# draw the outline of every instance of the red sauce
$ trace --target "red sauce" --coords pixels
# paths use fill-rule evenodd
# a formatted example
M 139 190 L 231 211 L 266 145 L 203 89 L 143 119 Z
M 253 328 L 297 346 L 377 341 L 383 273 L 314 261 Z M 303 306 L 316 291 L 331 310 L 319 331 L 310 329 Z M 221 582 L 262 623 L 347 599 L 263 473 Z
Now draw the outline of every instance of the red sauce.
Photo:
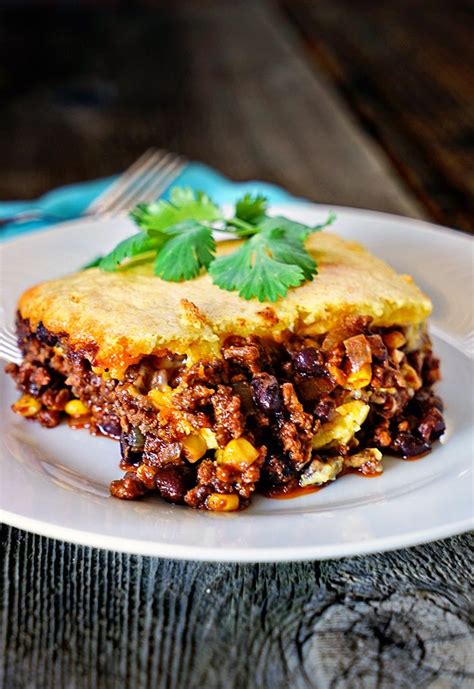
M 427 450 L 427 451 L 420 453 L 420 454 L 409 457 L 403 458 L 403 461 L 416 461 L 423 458 L 429 454 L 430 454 L 431 450 Z
M 282 486 L 274 486 L 263 491 L 263 495 L 268 498 L 279 499 L 283 500 L 286 499 L 290 499 L 317 492 L 325 486 L 311 486 L 303 487 L 289 483 Z
M 268 498 L 284 500 L 287 499 L 291 499 L 317 492 L 334 482 L 331 481 L 323 485 L 302 487 L 294 483 L 290 483 L 280 486 L 273 486 L 262 491 L 263 495 Z M 381 476 L 383 472 L 376 472 L 365 474 L 354 468 L 346 468 L 339 474 L 338 479 L 347 474 L 353 474 L 365 478 L 375 478 Z
M 86 415 L 79 417 L 68 417 L 67 422 L 70 428 L 74 430 L 86 429 L 90 429 L 92 426 L 92 420 L 90 415 Z

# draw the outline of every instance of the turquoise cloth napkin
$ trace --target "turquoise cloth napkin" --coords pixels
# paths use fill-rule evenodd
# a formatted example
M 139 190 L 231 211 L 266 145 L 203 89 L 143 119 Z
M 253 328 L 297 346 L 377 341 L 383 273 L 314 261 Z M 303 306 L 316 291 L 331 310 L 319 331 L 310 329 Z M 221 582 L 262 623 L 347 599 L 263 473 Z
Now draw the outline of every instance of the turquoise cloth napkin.
M 51 191 L 36 200 L 22 201 L 0 202 L 0 219 L 10 217 L 25 211 L 39 210 L 45 215 L 41 219 L 18 223 L 10 223 L 0 228 L 0 239 L 10 238 L 23 233 L 36 230 L 55 223 L 79 217 L 89 204 L 114 181 L 116 177 L 102 179 L 61 187 Z M 283 203 L 297 200 L 284 190 L 274 185 L 258 181 L 234 182 L 204 164 L 192 162 L 188 164 L 181 174 L 171 185 L 186 186 L 204 191 L 218 204 L 232 203 L 239 196 L 246 192 L 261 193 L 268 197 L 270 203 Z M 169 190 L 163 196 L 167 198 Z

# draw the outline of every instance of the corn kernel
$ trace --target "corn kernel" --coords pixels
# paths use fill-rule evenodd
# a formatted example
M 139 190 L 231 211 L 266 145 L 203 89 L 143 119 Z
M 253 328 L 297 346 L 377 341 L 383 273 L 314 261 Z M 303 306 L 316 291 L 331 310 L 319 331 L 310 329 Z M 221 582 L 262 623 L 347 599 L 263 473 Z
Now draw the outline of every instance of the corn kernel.
M 99 376 L 105 381 L 106 381 L 112 378 L 112 377 L 111 373 L 107 370 L 97 366 L 92 366 L 91 369 L 93 373 Z
M 89 409 L 81 400 L 75 399 L 66 403 L 64 410 L 69 416 L 76 418 L 89 414 Z
M 171 408 L 171 398 L 172 388 L 167 385 L 160 389 L 152 389 L 148 392 L 148 396 L 151 400 L 155 407 L 159 408 Z
M 207 445 L 205 439 L 200 435 L 188 435 L 182 440 L 183 448 L 185 455 L 189 462 L 193 463 L 196 462 L 203 457 L 207 450 Z
M 408 387 L 418 391 L 422 385 L 422 381 L 415 369 L 411 365 L 404 363 L 401 368 L 400 371 Z
M 398 349 L 406 343 L 406 339 L 402 332 L 396 331 L 390 333 L 383 336 L 383 340 L 386 346 L 390 349 Z
M 220 512 L 236 511 L 239 507 L 239 499 L 238 495 L 234 494 L 227 494 L 211 493 L 207 498 L 206 505 L 209 510 Z
M 238 438 L 230 441 L 223 450 L 217 450 L 216 455 L 216 460 L 218 464 L 223 464 L 231 466 L 237 469 L 244 469 L 246 468 L 255 462 L 259 455 L 258 451 L 249 441 L 244 438 Z
M 208 428 L 200 428 L 200 434 L 205 441 L 208 449 L 217 449 L 218 447 L 217 439 L 214 432 Z
M 185 436 L 193 434 L 194 430 L 193 426 L 189 422 L 184 416 L 182 412 L 179 412 L 171 407 L 167 408 L 162 407 L 160 410 L 161 423 L 168 423 L 171 418 L 176 425 L 176 428 L 178 432 L 185 435 Z
M 31 417 L 36 415 L 40 410 L 42 406 L 41 402 L 35 398 L 30 395 L 23 395 L 17 402 L 12 405 L 12 408 L 14 412 L 24 417 Z
M 135 385 L 128 385 L 126 389 L 127 389 L 128 394 L 134 397 L 136 397 L 140 395 L 141 394 Z
M 370 383 L 372 376 L 372 368 L 370 364 L 364 364 L 359 371 L 349 374 L 347 378 L 347 387 L 354 389 L 359 389 L 365 387 Z
M 394 350 L 393 350 L 391 354 L 393 362 L 398 366 L 403 360 L 405 357 L 405 353 L 400 350 L 396 349 Z

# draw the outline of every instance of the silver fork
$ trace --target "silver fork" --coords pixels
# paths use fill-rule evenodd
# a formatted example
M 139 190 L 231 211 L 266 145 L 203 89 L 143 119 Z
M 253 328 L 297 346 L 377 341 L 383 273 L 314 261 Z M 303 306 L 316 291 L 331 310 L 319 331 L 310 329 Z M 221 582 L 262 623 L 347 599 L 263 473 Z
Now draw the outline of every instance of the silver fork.
M 20 364 L 22 357 L 21 352 L 16 343 L 16 335 L 7 325 L 3 325 L 5 321 L 5 316 L 4 309 L 1 309 L 2 315 L 2 324 L 0 328 L 0 358 L 10 363 Z
M 113 216 L 130 209 L 138 203 L 151 202 L 159 198 L 179 175 L 188 163 L 184 157 L 160 149 L 150 148 L 126 170 L 121 174 L 115 182 L 111 185 L 85 209 L 82 216 Z M 12 329 L 6 325 L 7 321 L 3 308 L 0 319 L 0 358 L 8 362 L 19 364 L 22 359 L 21 352 L 16 343 L 16 336 Z M 26 219 L 31 219 L 31 215 Z
M 131 208 L 141 202 L 150 202 L 159 198 L 179 175 L 187 164 L 187 160 L 182 156 L 159 149 L 150 148 L 126 170 L 120 176 L 115 182 L 90 204 L 84 213 L 86 215 L 115 215 Z

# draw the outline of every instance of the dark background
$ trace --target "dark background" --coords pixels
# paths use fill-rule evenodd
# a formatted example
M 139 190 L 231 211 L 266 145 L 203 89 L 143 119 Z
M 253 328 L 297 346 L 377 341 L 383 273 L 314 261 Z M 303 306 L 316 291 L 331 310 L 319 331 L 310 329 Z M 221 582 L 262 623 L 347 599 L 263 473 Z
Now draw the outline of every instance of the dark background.
M 319 74 L 363 133 L 425 215 L 440 223 L 473 231 L 474 151 L 474 4 L 468 0 L 199 0 L 159 2 L 71 2 L 9 2 L 0 11 L 0 199 L 33 197 L 57 185 L 119 172 L 150 145 L 163 146 L 209 163 L 235 179 L 259 178 L 285 185 L 293 192 L 319 201 L 377 208 L 383 205 L 366 190 L 353 189 L 358 165 L 347 166 L 348 180 L 334 175 L 333 167 L 342 164 L 337 152 L 323 147 L 329 124 L 318 121 L 310 72 Z
M 31 198 L 60 185 L 120 172 L 150 146 L 160 146 L 211 164 L 234 179 L 265 179 L 285 186 L 292 192 L 325 203 L 364 207 L 431 220 L 473 232 L 474 144 L 474 8 L 467 0 L 204 0 L 177 2 L 101 2 L 21 3 L 14 0 L 0 10 L 0 199 Z M 0 528 L 0 689 L 469 689 L 473 687 L 472 647 L 473 538 L 469 534 L 398 552 L 335 561 L 258 565 L 182 562 L 134 556 L 68 544 L 4 526 Z

